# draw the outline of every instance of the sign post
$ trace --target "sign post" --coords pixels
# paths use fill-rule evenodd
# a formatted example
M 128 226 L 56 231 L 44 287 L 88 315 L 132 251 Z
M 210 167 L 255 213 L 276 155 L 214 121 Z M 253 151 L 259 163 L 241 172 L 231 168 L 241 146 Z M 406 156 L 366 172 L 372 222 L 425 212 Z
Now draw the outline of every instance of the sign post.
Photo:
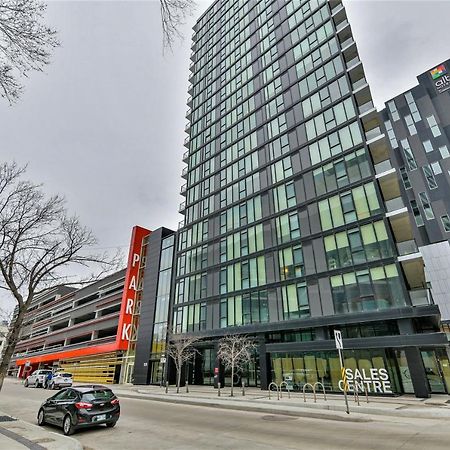
M 336 347 L 337 351 L 338 349 L 341 370 L 341 374 L 343 385 L 343 389 L 346 407 L 346 413 L 349 414 L 349 410 L 348 399 L 347 394 L 348 386 L 345 369 L 343 355 L 343 343 L 341 331 L 337 330 L 334 330 L 334 334 Z

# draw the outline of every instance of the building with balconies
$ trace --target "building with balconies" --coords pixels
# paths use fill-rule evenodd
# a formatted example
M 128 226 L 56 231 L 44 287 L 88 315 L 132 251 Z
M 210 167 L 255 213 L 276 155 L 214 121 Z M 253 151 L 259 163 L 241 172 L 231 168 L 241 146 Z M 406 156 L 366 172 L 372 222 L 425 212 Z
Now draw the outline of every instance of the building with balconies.
M 423 301 L 423 295 L 418 294 L 422 290 L 440 307 L 443 323 L 450 323 L 450 141 L 450 59 L 419 75 L 417 85 L 386 102 L 386 107 L 381 113 L 384 128 L 389 140 L 390 160 L 399 182 L 399 190 L 396 194 L 396 199 L 402 212 L 398 214 L 403 220 L 398 220 L 397 228 L 401 234 L 399 245 L 399 252 L 408 272 L 412 274 L 415 284 L 412 288 L 417 293 L 416 300 Z M 410 226 L 406 226 L 408 214 Z
M 180 212 L 185 216 L 179 228 L 172 325 L 176 333 L 195 333 L 202 338 L 195 360 L 186 367 L 186 379 L 194 384 L 232 383 L 216 356 L 218 338 L 228 334 L 250 334 L 259 345 L 252 361 L 235 381 L 266 389 L 271 381 L 285 381 L 300 389 L 305 383 L 323 382 L 327 390 L 339 392 L 341 376 L 332 330 L 340 329 L 344 338 L 344 363 L 355 375 L 364 373 L 376 378 L 387 373 L 390 388 L 379 391 L 373 378 L 371 393 L 413 393 L 421 398 L 450 388 L 450 376 L 439 375 L 434 361 L 448 368 L 446 335 L 440 331 L 440 314 L 426 287 L 423 259 L 414 240 L 414 226 L 403 197 L 396 164 L 392 163 L 389 135 L 372 102 L 371 93 L 342 1 L 338 0 L 280 1 L 246 2 L 216 0 L 194 25 L 188 111 L 190 126 L 185 145 L 188 150 L 182 176 L 186 180 Z

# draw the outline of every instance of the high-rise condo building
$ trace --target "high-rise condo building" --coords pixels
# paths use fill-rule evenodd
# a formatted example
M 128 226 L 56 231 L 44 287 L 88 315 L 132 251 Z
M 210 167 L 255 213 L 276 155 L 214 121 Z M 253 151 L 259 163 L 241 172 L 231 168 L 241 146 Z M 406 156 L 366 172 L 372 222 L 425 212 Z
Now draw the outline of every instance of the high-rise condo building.
M 287 383 L 298 389 L 306 383 L 322 382 L 328 390 L 340 392 L 341 373 L 332 330 L 340 329 L 344 339 L 344 360 L 351 383 L 365 383 L 371 393 L 412 393 L 425 398 L 432 392 L 446 392 L 450 387 L 450 377 L 445 334 L 439 331 L 440 309 L 434 304 L 426 286 L 423 259 L 403 253 L 415 231 L 402 201 L 397 170 L 390 165 L 389 138 L 372 103 L 371 94 L 341 0 L 215 1 L 195 24 L 192 48 L 186 151 L 182 159 L 188 164 L 181 175 L 187 180 L 181 191 L 186 198 L 179 208 L 185 217 L 178 234 L 172 326 L 177 333 L 196 333 L 202 336 L 199 353 L 186 371 L 189 382 L 198 384 L 231 383 L 228 374 L 216 359 L 217 341 L 226 334 L 245 334 L 253 337 L 258 345 L 252 362 L 239 377 L 248 385 L 266 388 L 271 381 Z
M 425 266 L 425 278 L 435 303 L 439 305 L 443 321 L 450 322 L 450 140 L 450 59 L 418 76 L 418 85 L 386 102 L 386 108 L 381 113 L 390 144 L 392 166 L 401 180 L 400 186 L 404 205 L 408 210 L 413 226 L 409 238 L 399 250 L 402 255 L 406 255 L 410 258 L 423 259 Z

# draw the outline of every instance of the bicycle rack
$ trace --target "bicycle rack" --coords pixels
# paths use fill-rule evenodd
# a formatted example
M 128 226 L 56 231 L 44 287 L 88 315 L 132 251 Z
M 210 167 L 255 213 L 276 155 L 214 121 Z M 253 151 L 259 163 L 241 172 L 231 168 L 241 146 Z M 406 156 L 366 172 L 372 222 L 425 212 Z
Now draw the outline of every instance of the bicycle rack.
M 315 382 L 313 386 L 315 392 L 316 388 L 316 385 L 320 385 L 322 388 L 323 395 L 324 397 L 324 401 L 327 401 L 326 392 L 324 384 L 321 382 Z
M 305 383 L 303 387 L 303 394 L 304 402 L 306 402 L 306 387 L 309 386 L 310 386 L 313 392 L 314 399 L 314 403 L 316 403 L 316 393 L 315 389 L 313 385 L 309 383 Z
M 284 381 L 280 383 L 279 388 L 280 392 L 280 396 L 282 399 L 282 386 L 285 385 L 288 393 L 288 397 L 290 400 L 290 393 L 289 386 L 287 382 Z
M 279 387 L 275 382 L 271 382 L 268 387 L 269 397 L 270 400 L 271 398 L 271 386 L 275 386 L 277 391 L 277 400 L 280 400 L 280 392 Z

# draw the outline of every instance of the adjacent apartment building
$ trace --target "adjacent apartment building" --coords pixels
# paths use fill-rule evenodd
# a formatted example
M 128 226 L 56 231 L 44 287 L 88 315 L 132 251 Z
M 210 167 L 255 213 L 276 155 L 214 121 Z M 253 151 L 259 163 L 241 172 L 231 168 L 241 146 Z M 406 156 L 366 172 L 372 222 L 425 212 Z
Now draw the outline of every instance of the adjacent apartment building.
M 424 260 L 426 285 L 435 303 L 439 305 L 445 328 L 450 321 L 450 190 L 450 59 L 416 77 L 419 83 L 411 89 L 386 102 L 386 107 L 381 113 L 390 144 L 392 167 L 386 168 L 401 178 L 400 187 L 404 206 L 412 218 L 413 227 L 411 231 L 410 240 L 406 241 L 400 251 L 406 258 Z
M 345 364 L 356 378 L 364 376 L 372 393 L 413 393 L 420 397 L 450 390 L 446 335 L 440 331 L 440 312 L 430 296 L 422 259 L 407 250 L 416 232 L 403 201 L 401 183 L 391 162 L 389 138 L 374 106 L 345 10 L 340 0 L 215 1 L 195 24 L 193 38 L 185 146 L 182 195 L 186 197 L 179 209 L 185 215 L 178 234 L 172 325 L 177 333 L 196 333 L 203 338 L 198 354 L 185 373 L 189 382 L 198 384 L 229 383 L 228 374 L 216 359 L 217 341 L 222 335 L 240 333 L 254 336 L 258 346 L 252 362 L 240 376 L 247 385 L 266 388 L 271 381 L 290 381 L 294 386 L 321 381 L 331 391 L 340 392 L 339 362 L 333 338 L 334 328 L 343 331 Z M 429 129 L 438 126 L 439 116 L 434 114 L 435 119 L 425 120 Z M 445 214 L 442 208 L 434 212 L 440 216 Z

